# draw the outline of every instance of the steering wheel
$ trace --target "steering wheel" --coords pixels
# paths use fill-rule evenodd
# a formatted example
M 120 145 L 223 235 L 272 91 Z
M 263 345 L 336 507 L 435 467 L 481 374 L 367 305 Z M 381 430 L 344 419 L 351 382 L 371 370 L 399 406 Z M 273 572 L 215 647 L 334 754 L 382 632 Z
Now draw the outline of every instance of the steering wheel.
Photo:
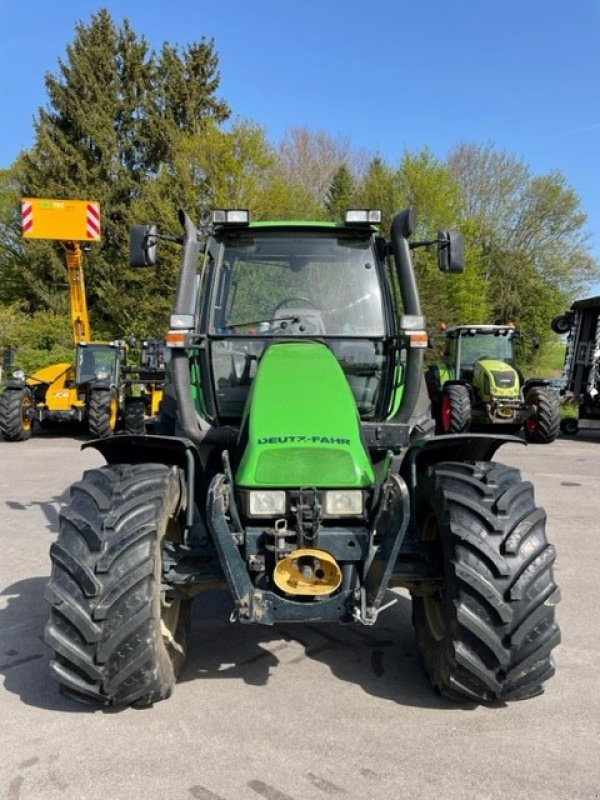
M 278 311 L 285 306 L 291 303 L 300 303 L 305 306 L 307 306 L 316 310 L 320 310 L 318 306 L 312 299 L 306 297 L 294 296 L 290 296 L 283 299 L 278 303 L 274 309 L 273 314 L 274 317 Z

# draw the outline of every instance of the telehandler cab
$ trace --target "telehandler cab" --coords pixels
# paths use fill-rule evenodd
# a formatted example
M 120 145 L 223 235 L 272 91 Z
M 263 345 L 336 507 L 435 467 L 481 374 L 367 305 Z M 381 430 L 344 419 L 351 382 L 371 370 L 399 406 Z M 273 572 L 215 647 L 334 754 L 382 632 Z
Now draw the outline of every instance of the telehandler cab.
M 544 512 L 535 505 L 532 486 L 514 469 L 491 460 L 498 447 L 513 437 L 463 435 L 435 437 L 423 375 L 423 354 L 428 342 L 409 251 L 415 220 L 412 208 L 395 215 L 389 243 L 379 232 L 380 212 L 365 209 L 348 212 L 344 223 L 300 222 L 250 222 L 248 211 L 214 211 L 212 230 L 202 242 L 191 219 L 181 211 L 183 255 L 168 341 L 172 352 L 160 426 L 168 435 L 120 436 L 85 444 L 99 449 L 108 463 L 72 485 L 70 504 L 61 511 L 59 539 L 51 546 L 52 574 L 46 593 L 51 609 L 44 637 L 54 652 L 52 669 L 64 692 L 79 700 L 119 705 L 147 705 L 169 696 L 186 658 L 192 598 L 215 586 L 228 586 L 234 606 L 232 621 L 269 624 L 326 621 L 373 625 L 394 599 L 388 587 L 401 586 L 411 591 L 418 648 L 427 673 L 437 690 L 464 701 L 487 703 L 533 696 L 554 672 L 551 651 L 560 639 L 554 611 L 559 595 L 553 576 L 554 548 L 546 542 Z M 447 273 L 463 271 L 462 237 L 443 231 L 427 245 L 437 245 L 440 268 Z M 137 226 L 132 232 L 132 264 L 154 264 L 158 234 L 155 226 Z

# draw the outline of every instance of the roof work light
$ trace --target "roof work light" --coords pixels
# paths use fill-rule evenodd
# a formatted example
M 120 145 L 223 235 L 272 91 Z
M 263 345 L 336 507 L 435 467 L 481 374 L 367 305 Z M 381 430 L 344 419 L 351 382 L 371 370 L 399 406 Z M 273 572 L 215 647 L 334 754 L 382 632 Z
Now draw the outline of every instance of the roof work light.
M 345 222 L 348 224 L 354 223 L 367 224 L 381 224 L 382 214 L 381 209 L 350 209 L 346 211 L 345 218 Z
M 248 225 L 250 221 L 250 214 L 248 209 L 215 209 L 212 213 L 212 224 Z

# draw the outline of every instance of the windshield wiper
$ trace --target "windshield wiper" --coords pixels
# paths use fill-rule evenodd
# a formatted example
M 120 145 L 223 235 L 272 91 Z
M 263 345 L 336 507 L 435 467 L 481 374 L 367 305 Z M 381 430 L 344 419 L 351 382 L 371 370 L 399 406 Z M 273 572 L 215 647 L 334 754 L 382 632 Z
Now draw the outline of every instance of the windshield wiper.
M 270 324 L 285 321 L 291 321 L 297 323 L 301 322 L 301 317 L 296 314 L 292 315 L 269 319 L 264 319 L 249 321 L 230 323 L 226 323 L 224 326 L 225 329 L 232 329 L 238 327 L 245 327 L 253 325 L 258 325 L 266 323 Z

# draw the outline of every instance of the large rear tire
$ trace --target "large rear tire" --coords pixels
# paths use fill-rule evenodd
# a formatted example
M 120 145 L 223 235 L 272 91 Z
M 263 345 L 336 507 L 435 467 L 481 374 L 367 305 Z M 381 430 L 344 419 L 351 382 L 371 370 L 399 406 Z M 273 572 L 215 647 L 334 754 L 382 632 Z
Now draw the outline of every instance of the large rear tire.
M 27 386 L 21 389 L 6 389 L 0 396 L 0 431 L 5 441 L 24 441 L 30 439 L 32 432 L 33 422 L 26 414 L 27 409 L 33 405 L 33 397 L 31 391 Z
M 147 705 L 169 696 L 186 658 L 190 619 L 190 601 L 173 598 L 161 585 L 163 574 L 163 541 L 181 539 L 180 519 L 185 505 L 185 494 L 178 470 L 161 464 L 111 465 L 86 472 L 82 480 L 71 487 L 71 503 L 61 512 L 59 539 L 51 546 L 52 574 L 45 594 L 52 607 L 44 638 L 55 652 L 50 668 L 66 693 L 78 700 L 109 705 Z
M 470 395 L 466 386 L 458 384 L 446 386 L 441 393 L 438 425 L 439 433 L 448 434 L 461 433 L 469 430 L 471 425 L 472 411 Z
M 115 390 L 95 390 L 90 393 L 89 399 L 88 418 L 88 427 L 90 435 L 96 438 L 106 438 L 112 435 L 115 431 L 118 420 L 118 402 Z
M 493 462 L 460 463 L 448 462 L 431 467 L 422 484 L 418 517 L 422 540 L 437 543 L 445 575 L 444 583 L 425 596 L 413 595 L 413 617 L 421 659 L 434 687 L 447 696 L 480 703 L 490 703 L 533 696 L 541 692 L 543 683 L 555 673 L 551 652 L 561 639 L 555 620 L 554 608 L 560 597 L 553 576 L 554 548 L 545 541 L 545 512 L 535 506 L 531 483 L 522 481 L 519 471 Z
M 525 397 L 526 404 L 535 406 L 536 410 L 535 414 L 526 421 L 524 427 L 525 438 L 529 443 L 544 444 L 552 443 L 559 435 L 561 418 L 560 413 L 560 401 L 557 392 L 551 388 L 542 386 L 532 388 Z

